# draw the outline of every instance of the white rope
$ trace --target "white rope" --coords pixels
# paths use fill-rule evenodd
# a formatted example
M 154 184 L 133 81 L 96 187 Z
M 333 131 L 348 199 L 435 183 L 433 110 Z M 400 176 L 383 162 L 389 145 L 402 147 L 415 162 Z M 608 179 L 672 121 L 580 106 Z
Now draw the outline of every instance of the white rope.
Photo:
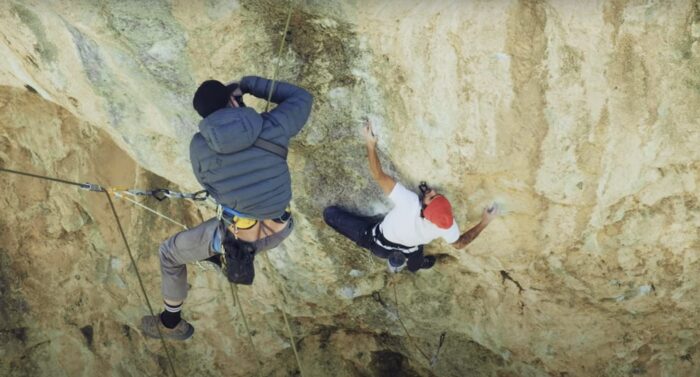
M 116 192 L 112 192 L 114 193 L 115 197 L 123 199 L 128 201 L 142 208 L 147 210 L 152 213 L 173 223 L 178 225 L 187 231 L 188 227 L 183 224 L 178 222 L 171 218 L 155 210 L 136 201 L 122 195 L 122 193 L 125 193 L 129 195 L 137 196 L 133 194 L 128 192 Z
M 185 225 L 180 223 L 169 217 L 154 210 L 149 207 L 142 204 L 122 195 L 123 194 L 127 194 L 131 196 L 136 197 L 137 195 L 133 193 L 127 191 L 123 191 L 119 192 L 113 191 L 115 197 L 126 200 L 144 209 L 157 215 L 158 216 L 178 225 L 186 230 L 190 229 Z M 211 270 L 213 269 L 218 271 L 220 269 L 205 266 L 201 261 L 195 261 L 194 264 L 198 266 L 200 270 L 205 271 Z

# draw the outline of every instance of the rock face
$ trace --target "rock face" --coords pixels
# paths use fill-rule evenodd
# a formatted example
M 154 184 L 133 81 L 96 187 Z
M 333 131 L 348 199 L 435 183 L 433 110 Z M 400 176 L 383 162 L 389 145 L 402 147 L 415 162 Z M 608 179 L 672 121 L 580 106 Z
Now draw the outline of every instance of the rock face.
M 305 376 L 700 376 L 700 238 L 700 3 L 693 1 L 646 2 L 634 1 L 316 1 L 294 2 L 285 46 L 277 56 L 288 9 L 287 2 L 269 1 L 9 1 L 0 3 L 0 166 L 75 181 L 132 187 L 199 190 L 188 161 L 188 144 L 198 122 L 190 97 L 202 79 L 229 81 L 250 73 L 270 77 L 279 63 L 278 78 L 307 87 L 316 98 L 311 120 L 289 148 L 297 229 L 284 245 L 269 253 L 271 265 L 258 258 L 256 283 L 239 291 L 265 377 L 299 375 L 282 314 L 288 314 Z M 139 334 L 138 322 L 149 311 L 105 195 L 0 172 L 2 212 L 0 232 L 0 376 L 164 375 L 170 372 L 162 345 Z M 426 248 L 440 260 L 433 270 L 388 276 L 384 264 L 327 228 L 320 217 L 325 205 L 340 204 L 366 214 L 380 214 L 390 207 L 368 173 L 359 119 L 366 114 L 375 121 L 384 168 L 407 186 L 426 179 L 450 198 L 462 231 L 477 222 L 483 207 L 496 200 L 505 211 L 465 251 L 437 242 Z M 255 376 L 257 363 L 226 279 L 218 272 L 192 266 L 184 316 L 196 326 L 195 338 L 183 343 L 168 343 L 178 375 Z M 154 310 L 161 310 L 158 244 L 181 228 L 120 199 L 113 199 Z M 142 202 L 191 227 L 214 214 L 209 208 L 184 201 Z M 247 100 L 261 110 L 265 101 Z

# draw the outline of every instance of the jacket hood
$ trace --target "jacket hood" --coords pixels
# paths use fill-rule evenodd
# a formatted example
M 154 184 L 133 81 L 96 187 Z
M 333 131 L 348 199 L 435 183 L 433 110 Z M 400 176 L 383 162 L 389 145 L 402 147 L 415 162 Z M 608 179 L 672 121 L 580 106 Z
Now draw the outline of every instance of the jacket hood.
M 263 119 L 256 111 L 251 108 L 244 107 L 242 108 L 226 108 L 218 110 L 205 118 L 199 123 L 199 130 L 209 146 L 214 152 L 225 154 L 234 153 L 249 148 L 255 141 L 258 137 L 262 129 Z

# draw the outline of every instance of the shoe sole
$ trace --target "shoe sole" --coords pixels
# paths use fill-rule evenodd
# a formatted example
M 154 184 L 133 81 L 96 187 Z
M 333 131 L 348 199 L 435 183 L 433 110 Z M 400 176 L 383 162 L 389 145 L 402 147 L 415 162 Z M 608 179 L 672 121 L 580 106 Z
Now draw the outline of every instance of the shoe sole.
M 189 324 L 187 332 L 183 334 L 174 335 L 172 334 L 163 334 L 163 339 L 181 340 L 180 341 L 188 339 L 193 336 L 195 328 Z M 159 339 L 160 335 L 158 333 L 154 334 L 149 333 L 141 329 L 143 335 L 150 338 Z
M 194 327 L 190 325 L 187 332 L 181 335 L 175 336 L 170 336 L 166 338 L 177 340 L 185 340 L 193 336 L 194 332 Z

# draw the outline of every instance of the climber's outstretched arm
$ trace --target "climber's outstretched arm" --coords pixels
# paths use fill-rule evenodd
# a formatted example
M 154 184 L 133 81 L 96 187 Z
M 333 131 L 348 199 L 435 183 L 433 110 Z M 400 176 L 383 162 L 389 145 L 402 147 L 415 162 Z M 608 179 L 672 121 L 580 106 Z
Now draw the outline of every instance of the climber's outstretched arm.
M 379 185 L 384 193 L 388 196 L 392 191 L 396 183 L 394 179 L 388 175 L 384 173 L 376 151 L 377 138 L 373 131 L 371 122 L 367 119 L 364 123 L 364 133 L 368 155 L 369 166 L 371 174 L 374 179 Z
M 456 249 L 462 249 L 474 240 L 486 227 L 494 218 L 498 216 L 498 209 L 494 206 L 488 207 L 490 208 L 485 208 L 482 214 L 482 218 L 480 222 L 476 225 L 461 235 L 457 241 L 452 244 Z

